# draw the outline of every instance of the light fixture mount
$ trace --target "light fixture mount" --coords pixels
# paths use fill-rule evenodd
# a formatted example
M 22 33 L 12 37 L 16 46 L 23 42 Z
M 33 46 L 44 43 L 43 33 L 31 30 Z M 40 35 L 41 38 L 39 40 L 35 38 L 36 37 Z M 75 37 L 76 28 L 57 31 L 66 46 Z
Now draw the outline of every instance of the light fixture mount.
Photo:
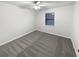
M 34 1 L 34 4 L 39 5 L 40 3 L 40 1 Z

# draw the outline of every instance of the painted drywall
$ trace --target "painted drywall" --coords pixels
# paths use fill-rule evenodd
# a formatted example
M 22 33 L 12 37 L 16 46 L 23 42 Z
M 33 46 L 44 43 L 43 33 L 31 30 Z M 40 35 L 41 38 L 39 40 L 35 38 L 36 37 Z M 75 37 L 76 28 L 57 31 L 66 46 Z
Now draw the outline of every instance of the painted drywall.
M 4 3 L 0 3 L 0 45 L 4 43 L 8 42 L 15 39 L 16 38 L 23 35 L 24 34 L 26 34 L 35 30 L 34 25 L 35 24 L 34 21 L 35 23 L 34 19 L 35 21 L 34 15 L 35 17 L 34 12 L 35 11 L 25 8 L 27 9 L 23 9 L 18 7 L 14 5 Z
M 69 38 L 72 38 L 72 21 L 73 17 L 72 19 L 73 15 L 73 6 L 63 6 L 65 7 L 52 8 L 47 10 L 43 10 L 36 13 L 38 13 L 37 18 L 37 29 L 40 31 L 47 32 L 48 33 L 57 35 Z M 49 26 L 45 25 L 45 13 L 47 13 L 48 12 L 55 12 L 55 25 L 53 26 Z
M 74 13 L 73 17 L 74 15 L 73 27 L 73 37 L 72 42 L 76 52 L 76 54 L 79 58 L 79 51 L 78 53 L 79 45 L 79 2 L 76 2 L 74 6 Z

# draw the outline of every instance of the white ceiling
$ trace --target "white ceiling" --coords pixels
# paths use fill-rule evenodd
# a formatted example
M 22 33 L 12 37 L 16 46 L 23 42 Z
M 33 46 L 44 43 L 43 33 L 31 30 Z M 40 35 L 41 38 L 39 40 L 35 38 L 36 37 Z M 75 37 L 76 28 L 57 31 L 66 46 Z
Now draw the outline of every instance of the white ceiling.
M 52 7 L 53 8 L 65 6 L 72 5 L 74 4 L 74 1 L 41 1 L 41 4 L 46 5 L 46 7 L 42 7 L 42 9 L 51 8 Z M 6 1 L 6 3 L 9 3 L 17 6 L 23 8 L 28 8 L 33 9 L 33 1 Z

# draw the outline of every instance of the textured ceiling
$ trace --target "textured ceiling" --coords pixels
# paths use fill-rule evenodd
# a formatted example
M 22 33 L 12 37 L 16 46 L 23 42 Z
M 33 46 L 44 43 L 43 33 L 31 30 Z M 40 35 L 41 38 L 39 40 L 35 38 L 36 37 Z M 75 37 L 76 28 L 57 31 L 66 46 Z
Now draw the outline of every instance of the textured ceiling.
M 41 5 L 45 5 L 46 6 L 42 7 L 44 9 L 53 7 L 51 8 L 53 8 L 65 6 L 72 5 L 75 3 L 72 1 L 41 1 Z M 8 1 L 4 2 L 7 3 L 15 5 L 22 8 L 28 8 L 33 9 L 33 2 L 35 1 Z

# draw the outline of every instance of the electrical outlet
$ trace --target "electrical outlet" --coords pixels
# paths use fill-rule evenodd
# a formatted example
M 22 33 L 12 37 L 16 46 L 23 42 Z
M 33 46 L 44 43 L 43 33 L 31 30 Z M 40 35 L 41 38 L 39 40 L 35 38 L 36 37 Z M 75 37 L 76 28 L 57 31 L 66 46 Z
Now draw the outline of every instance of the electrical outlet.
M 79 53 L 79 48 L 78 51 Z

